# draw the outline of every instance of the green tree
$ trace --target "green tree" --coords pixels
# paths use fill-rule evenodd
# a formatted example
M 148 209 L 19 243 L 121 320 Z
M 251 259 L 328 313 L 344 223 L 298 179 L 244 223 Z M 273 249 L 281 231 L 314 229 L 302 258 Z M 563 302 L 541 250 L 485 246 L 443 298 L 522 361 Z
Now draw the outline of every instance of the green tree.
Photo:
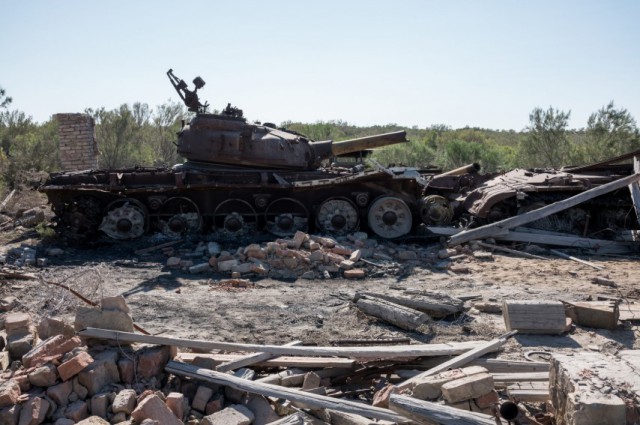
M 5 111 L 0 113 L 0 145 L 5 156 L 9 156 L 11 148 L 19 136 L 26 134 L 35 129 L 36 125 L 31 116 L 27 116 L 24 112 L 15 110 L 11 111 Z
M 567 135 L 568 122 L 571 111 L 566 112 L 550 107 L 545 111 L 540 108 L 535 108 L 529 115 L 530 124 L 527 128 L 527 136 L 520 146 L 520 152 L 523 164 L 526 166 L 558 168 L 566 162 L 569 149 L 569 143 Z
M 628 111 L 623 108 L 616 108 L 612 100 L 608 105 L 603 107 L 596 112 L 590 115 L 586 130 L 586 136 L 584 145 L 585 155 L 585 159 L 589 162 L 593 162 L 620 155 L 640 148 L 640 137 L 636 122 Z
M 153 124 L 153 141 L 155 149 L 154 165 L 161 166 L 170 166 L 179 162 L 180 158 L 176 151 L 176 134 L 180 127 L 180 122 L 186 113 L 185 106 L 181 103 L 169 101 L 167 103 L 157 106 L 153 112 L 151 120 Z
M 6 91 L 0 85 L 0 109 L 6 109 L 10 105 L 12 101 L 11 97 L 6 96 Z

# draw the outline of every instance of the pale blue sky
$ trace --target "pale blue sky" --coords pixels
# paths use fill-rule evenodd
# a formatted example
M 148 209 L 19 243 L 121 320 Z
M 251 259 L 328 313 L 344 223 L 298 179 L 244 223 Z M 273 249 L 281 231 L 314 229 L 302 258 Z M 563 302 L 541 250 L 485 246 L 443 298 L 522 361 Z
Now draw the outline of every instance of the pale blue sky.
M 114 108 L 123 103 L 146 102 L 152 107 L 177 97 L 164 74 L 170 68 L 189 83 L 198 74 L 207 82 L 200 97 L 219 109 L 229 102 L 243 109 L 248 118 L 273 122 L 341 119 L 359 125 L 395 123 L 422 127 L 442 123 L 455 128 L 469 126 L 498 129 L 523 129 L 534 106 L 572 110 L 570 125 L 574 128 L 585 127 L 588 115 L 614 99 L 617 106 L 627 108 L 637 120 L 640 116 L 640 1 L 548 1 L 399 1 L 163 1 L 58 1 L 0 0 L 0 84 L 14 100 L 13 106 L 42 121 L 59 112 L 82 112 L 87 106 Z

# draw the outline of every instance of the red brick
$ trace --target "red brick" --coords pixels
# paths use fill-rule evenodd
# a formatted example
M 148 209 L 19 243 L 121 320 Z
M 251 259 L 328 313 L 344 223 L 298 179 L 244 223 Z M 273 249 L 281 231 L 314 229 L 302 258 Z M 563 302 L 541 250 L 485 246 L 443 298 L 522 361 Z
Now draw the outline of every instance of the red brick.
M 79 354 L 67 361 L 62 364 L 58 367 L 58 372 L 62 380 L 67 380 L 71 378 L 83 370 L 88 366 L 94 361 L 92 357 L 86 352 L 80 352 Z
M 16 404 L 18 398 L 21 394 L 20 388 L 18 384 L 15 380 L 9 380 L 0 385 L 0 408 Z
M 31 367 L 38 366 L 45 363 L 48 359 L 56 356 L 65 354 L 73 349 L 82 345 L 80 337 L 75 337 L 68 339 L 61 335 L 55 335 L 42 342 L 35 347 L 22 357 L 22 362 L 25 367 Z
M 158 396 L 154 394 L 143 399 L 138 405 L 131 415 L 132 419 L 139 423 L 146 419 L 150 419 L 158 421 L 164 425 L 182 425 L 182 421 L 177 418 L 174 414 Z

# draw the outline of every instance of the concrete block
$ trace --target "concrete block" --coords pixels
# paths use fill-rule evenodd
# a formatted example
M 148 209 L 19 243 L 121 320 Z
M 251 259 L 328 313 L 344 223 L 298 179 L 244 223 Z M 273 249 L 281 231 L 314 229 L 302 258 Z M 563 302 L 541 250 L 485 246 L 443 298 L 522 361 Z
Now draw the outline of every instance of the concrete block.
M 135 390 L 130 389 L 126 389 L 119 392 L 116 396 L 112 404 L 112 412 L 117 413 L 122 412 L 128 415 L 133 411 L 136 403 L 136 394 Z
M 74 326 L 76 330 L 80 330 L 89 327 L 122 331 L 127 332 L 134 332 L 132 317 L 127 312 L 115 309 L 105 309 L 103 310 L 91 307 L 86 307 L 82 306 L 77 309 Z
M 88 413 L 88 407 L 86 401 L 79 400 L 72 403 L 67 406 L 64 412 L 65 417 L 72 420 L 77 423 L 84 419 L 88 418 L 89 414 Z
M 182 425 L 182 421 L 178 419 L 157 394 L 153 394 L 144 398 L 138 405 L 131 414 L 132 419 L 139 423 L 146 419 L 149 419 L 157 421 L 163 425 Z
M 57 385 L 51 386 L 46 390 L 46 395 L 50 398 L 59 406 L 65 406 L 68 404 L 69 400 L 68 401 L 69 396 L 72 391 L 72 381 L 65 381 Z
M 412 397 L 422 400 L 433 400 L 437 399 L 442 395 L 441 388 L 445 383 L 480 373 L 486 373 L 488 369 L 478 366 L 472 366 L 470 367 L 448 370 L 435 375 L 419 378 L 412 389 Z
M 201 412 L 205 412 L 206 406 L 209 400 L 213 394 L 213 389 L 201 385 L 197 389 L 196 393 L 193 399 L 191 406 L 192 408 Z
M 20 412 L 19 425 L 37 425 L 43 422 L 50 406 L 49 402 L 42 398 L 38 397 L 31 397 L 22 407 Z
M 76 425 L 110 425 L 110 423 L 104 419 L 96 415 L 87 418 L 76 423 Z M 120 423 L 118 422 L 112 422 L 115 423 Z M 57 425 L 57 421 L 56 424 L 54 425 Z
M 0 384 L 0 408 L 10 406 L 16 404 L 18 399 L 22 392 L 18 384 L 15 380 L 9 380 Z
M 157 347 L 148 348 L 141 351 L 138 356 L 138 373 L 141 378 L 150 378 L 164 373 L 164 369 L 170 358 L 170 350 L 168 346 L 159 346 Z
M 237 405 L 232 405 L 220 411 L 208 416 L 204 417 L 201 422 L 201 425 L 216 425 L 220 424 L 231 425 L 248 425 L 252 423 L 255 418 L 253 413 L 245 406 L 236 404 Z
M 581 352 L 575 355 L 553 354 L 551 361 L 549 389 L 552 403 L 555 409 L 555 417 L 557 425 L 605 425 L 638 423 L 628 419 L 637 415 L 637 406 L 625 403 L 626 398 L 633 397 L 637 399 L 640 395 L 640 376 L 637 369 L 626 360 L 601 353 L 587 352 Z M 625 394 L 618 392 L 620 388 L 625 388 L 632 394 Z
M 118 356 L 117 351 L 107 350 L 94 355 L 94 362 L 84 369 L 78 374 L 78 382 L 88 390 L 88 395 L 92 396 L 100 392 L 103 387 L 107 385 L 118 381 L 120 377 L 117 365 L 116 364 Z
M 74 338 L 75 332 L 73 326 L 61 319 L 52 317 L 43 317 L 38 325 L 37 330 L 39 338 L 43 340 L 46 340 L 53 336 L 60 335 L 68 339 Z
M 0 423 L 7 425 L 18 425 L 20 415 L 21 405 L 17 404 L 18 405 L 14 405 L 0 409 Z
M 446 401 L 453 403 L 480 397 L 494 390 L 493 376 L 488 373 L 478 373 L 448 382 L 442 385 L 441 390 Z
M 93 416 L 97 416 L 101 418 L 107 418 L 109 403 L 110 402 L 108 393 L 95 394 L 90 400 L 89 405 L 90 411 Z
M 10 313 L 5 316 L 4 322 L 4 327 L 7 332 L 7 336 L 11 336 L 18 332 L 24 331 L 29 329 L 32 324 L 31 320 L 31 316 L 27 313 Z
M 56 367 L 50 363 L 45 365 L 38 367 L 28 374 L 28 378 L 31 385 L 38 387 L 49 387 L 55 385 L 57 377 Z
M 178 419 L 182 420 L 185 414 L 185 407 L 186 399 L 184 394 L 176 392 L 172 392 L 167 395 L 165 403 L 168 407 Z

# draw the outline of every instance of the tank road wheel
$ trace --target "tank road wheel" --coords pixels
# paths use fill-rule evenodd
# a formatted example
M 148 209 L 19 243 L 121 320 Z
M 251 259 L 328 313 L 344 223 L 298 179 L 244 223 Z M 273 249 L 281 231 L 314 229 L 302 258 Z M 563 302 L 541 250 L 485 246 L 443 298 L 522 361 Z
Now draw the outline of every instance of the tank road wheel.
M 368 224 L 372 231 L 382 238 L 396 238 L 405 235 L 411 230 L 413 222 L 411 211 L 405 202 L 398 198 L 384 196 L 374 200 L 369 209 L 368 214 Z
M 325 201 L 321 204 L 316 217 L 317 226 L 323 231 L 335 235 L 343 235 L 357 230 L 359 223 L 358 211 L 354 204 L 349 199 L 339 198 L 334 198 Z
M 214 213 L 214 230 L 216 230 L 226 237 L 244 235 L 256 229 L 257 215 L 250 203 L 240 199 L 229 199 L 219 204 Z
M 167 236 L 178 236 L 187 233 L 196 233 L 201 229 L 202 219 L 198 207 L 194 202 L 187 198 L 179 197 L 167 199 L 159 208 L 157 214 L 158 222 L 157 222 L 159 230 Z
M 102 205 L 97 199 L 91 196 L 81 196 L 73 199 L 73 201 L 66 205 L 62 213 L 60 222 L 64 233 L 70 237 L 75 238 L 81 238 L 90 234 L 97 230 L 102 210 Z
M 143 235 L 146 230 L 148 213 L 146 207 L 140 202 L 134 199 L 127 198 L 117 200 L 108 205 L 106 214 L 103 219 L 99 229 L 113 239 L 121 240 L 134 239 Z
M 453 211 L 448 200 L 440 195 L 430 195 L 423 198 L 420 203 L 420 213 L 423 223 L 428 226 L 432 225 L 441 226 L 450 224 L 453 217 Z
M 272 202 L 265 211 L 266 229 L 271 233 L 277 236 L 284 237 L 292 236 L 298 231 L 308 232 L 308 226 L 309 214 L 307 209 L 300 201 L 290 198 L 281 198 Z

